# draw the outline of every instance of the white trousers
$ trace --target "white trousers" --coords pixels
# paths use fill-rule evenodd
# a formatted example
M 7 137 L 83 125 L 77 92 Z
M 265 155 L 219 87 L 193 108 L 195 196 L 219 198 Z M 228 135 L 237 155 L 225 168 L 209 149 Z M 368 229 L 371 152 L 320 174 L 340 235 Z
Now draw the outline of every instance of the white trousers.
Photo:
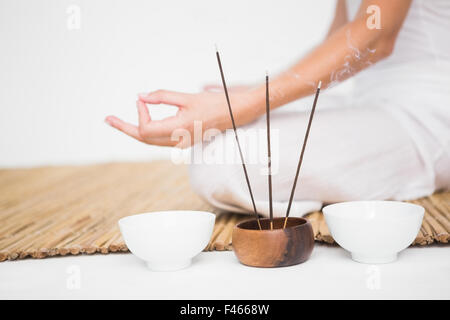
M 410 134 L 385 108 L 372 106 L 356 107 L 339 106 L 339 101 L 328 101 L 319 97 L 319 101 L 307 145 L 290 214 L 295 217 L 319 209 L 325 204 L 344 201 L 381 199 L 402 200 L 412 199 L 432 194 L 436 189 L 449 186 L 437 186 L 435 177 L 440 172 L 428 172 L 434 168 L 426 163 Z M 235 139 L 232 131 L 217 137 L 203 148 L 202 153 L 209 161 L 193 162 L 190 167 L 190 178 L 193 190 L 215 207 L 228 211 L 252 213 L 253 209 L 243 170 L 238 156 Z M 275 216 L 284 216 L 291 190 L 309 116 L 309 111 L 290 110 L 275 110 L 271 116 L 273 207 Z M 258 212 L 266 216 L 269 214 L 268 178 L 266 174 L 267 161 L 251 161 L 251 157 L 258 153 L 260 159 L 265 159 L 267 150 L 266 133 L 266 119 L 265 115 L 256 121 L 242 128 L 247 132 L 259 132 L 260 140 L 256 143 L 245 143 L 247 135 L 240 135 L 250 180 Z M 220 155 L 234 153 L 234 164 L 218 160 Z M 330 109 L 326 104 L 338 105 Z

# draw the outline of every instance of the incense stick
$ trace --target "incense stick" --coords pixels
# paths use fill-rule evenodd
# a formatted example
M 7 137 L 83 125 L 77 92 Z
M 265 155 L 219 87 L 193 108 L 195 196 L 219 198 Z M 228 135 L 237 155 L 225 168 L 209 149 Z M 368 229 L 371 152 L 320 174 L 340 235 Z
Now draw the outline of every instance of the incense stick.
M 270 225 L 270 229 L 273 230 L 273 213 L 272 190 L 272 183 L 271 160 L 271 155 L 270 132 L 270 112 L 269 89 L 269 81 L 268 72 L 266 72 L 266 112 L 267 130 L 267 134 L 268 156 L 268 175 L 269 197 L 269 209 Z
M 293 185 L 291 192 L 287 209 L 286 216 L 284 221 L 283 230 L 286 226 L 290 211 L 294 195 L 299 174 L 303 159 L 303 157 L 307 142 L 315 110 L 321 86 L 321 81 L 319 81 L 310 115 L 308 124 L 304 139 L 303 145 L 302 147 L 296 172 Z
M 230 115 L 232 123 L 233 129 L 239 152 L 246 181 L 250 195 L 254 211 L 255 217 L 257 221 L 259 229 L 262 230 L 260 220 L 257 211 L 254 198 L 249 179 L 245 163 L 238 136 L 237 134 L 235 122 L 231 107 L 230 101 L 226 84 L 222 66 L 219 53 L 216 46 L 216 55 L 220 71 L 223 86 Z

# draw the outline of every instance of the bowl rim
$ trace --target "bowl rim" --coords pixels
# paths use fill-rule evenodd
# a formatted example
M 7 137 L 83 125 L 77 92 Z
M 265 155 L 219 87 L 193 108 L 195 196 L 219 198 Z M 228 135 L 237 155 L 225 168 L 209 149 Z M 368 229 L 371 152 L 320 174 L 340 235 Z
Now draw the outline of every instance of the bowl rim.
M 280 232 L 284 232 L 284 230 L 288 230 L 304 228 L 308 225 L 312 225 L 311 224 L 309 220 L 303 217 L 288 217 L 288 219 L 293 219 L 297 220 L 298 219 L 304 221 L 303 223 L 296 225 L 284 228 L 272 229 L 274 230 L 268 229 L 261 229 L 263 230 L 255 229 L 250 229 L 242 228 L 241 225 L 248 222 L 252 221 L 257 219 L 253 218 L 247 219 L 236 224 L 233 229 L 240 230 L 241 230 L 245 232 L 260 233 L 267 233 L 265 234 Z M 275 217 L 274 220 L 277 219 L 285 219 L 285 217 Z M 263 218 L 259 220 L 269 220 L 269 218 Z
M 353 221 L 354 217 L 345 217 L 335 212 L 331 212 L 328 210 L 341 206 L 351 204 L 377 203 L 389 203 L 394 204 L 398 206 L 402 206 L 406 207 L 415 208 L 418 212 L 412 212 L 411 215 L 401 216 L 396 215 L 389 218 L 393 218 L 396 220 L 405 220 L 410 219 L 412 215 L 424 215 L 425 209 L 423 206 L 411 203 L 401 201 L 391 200 L 358 200 L 356 201 L 347 201 L 335 203 L 326 206 L 322 208 L 322 213 L 323 211 L 324 216 L 329 216 L 338 217 L 342 219 L 349 219 Z
M 177 214 L 188 213 L 192 213 L 204 215 L 209 216 L 215 220 L 216 216 L 217 215 L 211 212 L 198 210 L 165 210 L 161 211 L 155 211 L 132 214 L 121 218 L 117 222 L 121 228 L 122 226 L 131 227 L 136 227 L 136 225 L 133 225 L 127 224 L 127 221 L 130 220 L 134 219 L 138 216 L 144 216 L 156 214 L 169 214 L 167 213 L 175 214 L 179 213 Z

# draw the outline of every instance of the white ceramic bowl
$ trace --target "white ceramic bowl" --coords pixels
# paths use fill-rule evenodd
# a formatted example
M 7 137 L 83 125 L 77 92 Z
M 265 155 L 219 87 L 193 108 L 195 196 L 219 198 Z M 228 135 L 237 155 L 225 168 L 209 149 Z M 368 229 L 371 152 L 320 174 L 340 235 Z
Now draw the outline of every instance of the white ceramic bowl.
M 172 271 L 181 269 L 190 265 L 192 258 L 202 251 L 207 245 L 211 237 L 215 221 L 215 216 L 213 213 L 200 211 L 161 211 L 134 215 L 122 218 L 118 222 L 120 230 L 127 246 L 132 253 L 146 262 L 148 267 L 155 271 Z
M 339 245 L 351 253 L 352 259 L 358 262 L 374 264 L 379 263 L 388 263 L 396 260 L 398 252 L 406 248 L 413 242 L 419 231 L 424 214 L 424 208 L 418 205 L 408 203 L 393 201 L 355 201 L 334 204 L 324 207 L 323 211 L 328 227 L 332 236 Z

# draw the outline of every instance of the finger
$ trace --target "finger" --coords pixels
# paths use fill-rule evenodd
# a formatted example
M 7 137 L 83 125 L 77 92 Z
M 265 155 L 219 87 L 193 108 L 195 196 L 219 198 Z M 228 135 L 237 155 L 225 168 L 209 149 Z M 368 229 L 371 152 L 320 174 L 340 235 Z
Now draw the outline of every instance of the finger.
M 183 149 L 191 146 L 191 145 L 196 142 L 192 140 L 192 133 L 186 130 L 183 130 L 179 131 L 174 131 L 174 133 L 169 137 L 165 137 L 155 138 L 151 137 L 145 140 L 146 143 L 162 146 L 172 146 Z
M 116 117 L 112 116 L 108 116 L 105 120 L 108 124 L 115 128 L 136 139 L 143 142 L 154 145 L 163 146 L 177 146 L 181 148 L 184 148 L 190 145 L 190 141 L 182 141 L 179 137 L 179 139 L 172 138 L 171 136 L 158 138 L 151 137 L 144 140 L 139 132 L 139 128 L 131 124 L 127 123 Z
M 173 116 L 160 120 L 155 120 L 151 121 L 140 127 L 140 131 L 142 135 L 146 140 L 150 138 L 169 138 L 176 129 L 184 128 L 183 127 L 180 116 Z
M 145 142 L 152 145 L 163 146 L 176 146 L 181 148 L 185 148 L 184 143 L 181 141 L 171 140 L 173 139 L 165 137 L 163 138 L 153 138 L 145 139 Z
M 142 142 L 142 138 L 139 132 L 139 130 L 137 126 L 128 123 L 114 116 L 110 116 L 106 117 L 105 122 L 116 129 Z
M 167 104 L 177 106 L 184 106 L 187 102 L 187 101 L 190 96 L 189 94 L 171 91 L 165 90 L 159 90 L 154 92 L 146 94 L 140 94 L 138 99 L 146 103 L 155 104 Z
M 137 101 L 136 103 L 138 111 L 139 123 L 139 125 L 141 128 L 148 124 L 151 120 L 149 112 L 147 107 L 145 103 L 141 101 Z

